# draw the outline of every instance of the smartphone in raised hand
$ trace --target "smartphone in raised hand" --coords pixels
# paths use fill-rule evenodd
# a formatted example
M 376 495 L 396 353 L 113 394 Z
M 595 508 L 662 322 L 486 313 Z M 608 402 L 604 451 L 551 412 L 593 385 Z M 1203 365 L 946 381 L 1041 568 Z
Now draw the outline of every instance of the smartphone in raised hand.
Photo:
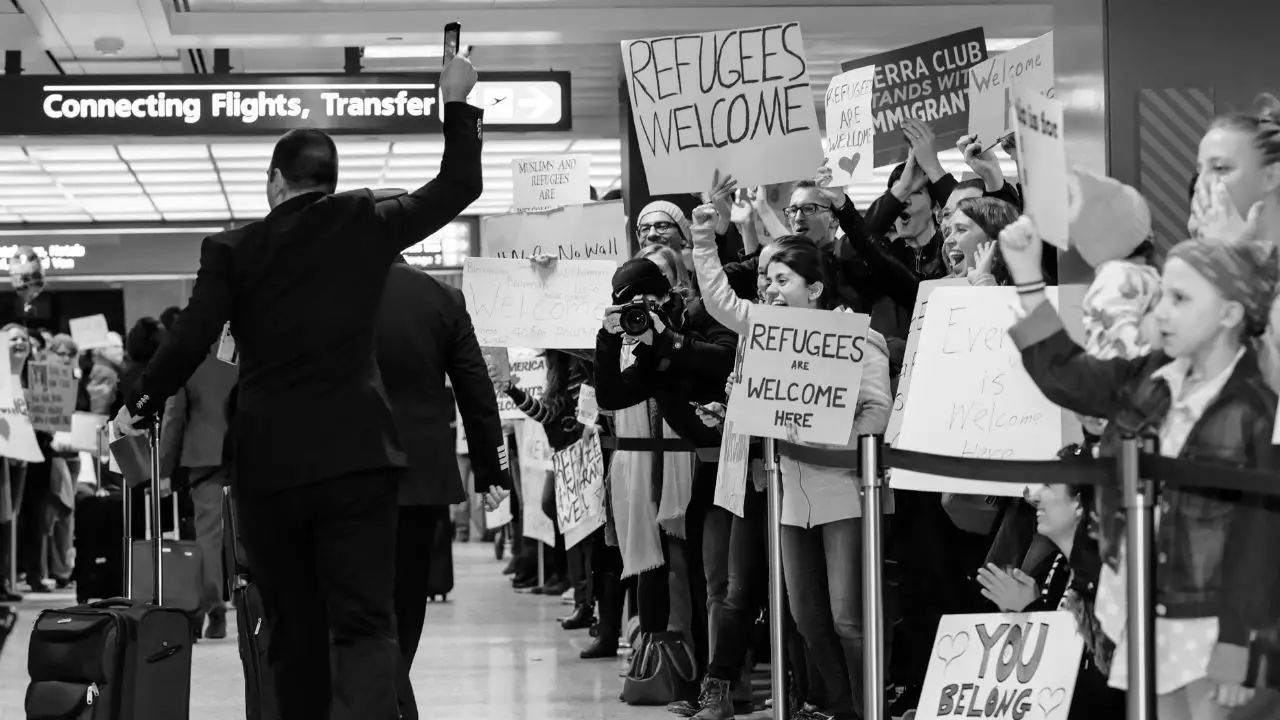
M 447 65 L 459 52 L 461 47 L 460 42 L 461 24 L 458 22 L 451 22 L 446 25 L 444 29 L 443 58 L 442 65 Z

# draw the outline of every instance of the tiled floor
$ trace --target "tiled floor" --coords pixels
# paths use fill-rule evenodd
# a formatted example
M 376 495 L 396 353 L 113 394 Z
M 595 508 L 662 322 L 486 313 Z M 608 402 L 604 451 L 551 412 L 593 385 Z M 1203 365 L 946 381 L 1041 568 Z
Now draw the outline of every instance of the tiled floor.
M 455 545 L 456 587 L 447 604 L 430 606 L 428 623 L 412 674 L 424 718 L 435 720 L 542 720 L 631 719 L 666 720 L 672 717 L 659 708 L 630 708 L 618 702 L 620 661 L 581 661 L 576 655 L 590 640 L 585 631 L 568 634 L 553 621 L 568 609 L 559 599 L 515 594 L 500 574 L 501 564 L 494 561 L 491 545 Z M 202 642 L 195 648 L 191 720 L 242 720 L 244 716 L 242 672 L 232 626 L 227 640 Z M 71 594 L 54 594 L 21 605 L 19 624 L 0 658 L 0 720 L 24 720 L 22 706 L 26 681 L 26 651 L 32 622 L 41 609 L 74 604 Z

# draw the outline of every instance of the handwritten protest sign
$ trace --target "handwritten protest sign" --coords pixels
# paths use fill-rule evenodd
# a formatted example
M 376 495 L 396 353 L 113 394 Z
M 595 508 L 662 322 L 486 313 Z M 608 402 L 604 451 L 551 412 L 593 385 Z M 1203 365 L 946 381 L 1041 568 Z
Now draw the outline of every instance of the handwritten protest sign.
M 1005 460 L 1045 460 L 1054 458 L 1062 445 L 1062 411 L 1042 394 L 1026 372 L 1008 330 L 1015 322 L 1016 288 L 1001 287 L 939 287 L 929 295 L 897 447 L 959 457 Z M 940 477 L 896 470 L 890 475 L 893 488 L 980 495 L 1020 496 L 1024 488 L 1019 485 Z M 1057 288 L 1048 288 L 1049 299 L 1056 304 Z
M 1062 249 L 1067 249 L 1070 223 L 1063 123 L 1064 116 L 1062 103 L 1026 88 L 1016 88 L 1014 94 L 1014 106 L 1011 110 L 1020 160 L 1018 166 L 1026 213 L 1033 219 L 1042 239 Z
M 77 386 L 73 368 L 61 364 L 32 362 L 28 366 L 28 380 L 29 414 L 34 428 L 39 431 L 50 432 L 69 432 L 72 427 L 72 415 L 75 411 Z
M 850 440 L 870 316 L 850 313 L 756 305 L 751 308 L 749 333 L 742 363 L 742 383 L 735 388 L 728 416 L 738 432 L 763 437 L 787 439 L 787 427 L 794 424 L 800 441 L 844 445 Z
M 106 347 L 110 344 L 108 324 L 104 315 L 99 314 L 91 316 L 70 319 L 69 328 L 74 341 L 81 351 Z
M 957 139 L 968 130 L 968 69 L 987 59 L 984 30 L 976 28 L 880 54 L 842 63 L 842 72 L 873 65 L 876 69 L 875 85 L 872 103 L 875 131 L 875 167 L 890 165 L 905 158 L 907 144 L 902 132 L 897 132 L 905 117 L 914 117 L 932 125 L 942 147 L 953 147 Z
M 612 277 L 617 268 L 616 262 L 591 260 L 562 261 L 551 271 L 536 268 L 524 260 L 468 257 L 464 260 L 463 290 L 478 340 L 483 346 L 578 349 L 594 348 L 596 335 L 607 307 L 611 304 Z
M 730 420 L 726 419 L 724 423 L 719 464 L 717 470 L 717 480 L 713 501 L 715 505 L 726 509 L 743 518 L 749 468 L 749 451 L 750 435 L 739 432 L 737 426 Z M 742 382 L 742 371 L 746 346 L 746 338 L 740 338 L 736 352 L 734 370 L 729 379 L 736 386 Z
M 1013 93 L 1015 89 L 1032 91 L 1053 98 L 1055 85 L 1053 31 L 998 56 L 991 58 L 969 69 L 969 133 L 976 136 L 986 150 L 1014 131 L 1010 122 Z
M 966 278 L 946 278 L 920 282 L 910 324 L 903 362 L 885 436 L 887 442 L 891 445 L 896 445 L 903 421 L 906 400 L 910 386 L 914 363 L 918 350 L 925 313 L 930 295 L 939 287 L 954 286 L 966 287 L 970 284 Z
M 866 66 L 838 75 L 832 79 L 825 96 L 826 131 L 825 164 L 832 169 L 832 186 L 843 187 L 855 183 L 871 183 L 873 172 L 874 135 L 875 131 L 871 107 L 876 67 Z
M 45 459 L 37 443 L 34 429 L 28 414 L 27 400 L 21 387 L 14 386 L 10 383 L 8 393 L 0 394 L 0 457 L 39 463 Z M 0 352 L 0 374 L 7 383 L 12 376 L 9 352 Z
M 530 159 L 517 159 L 512 161 L 514 207 L 518 210 L 528 210 L 537 211 L 561 207 L 567 205 L 590 202 L 590 156 L 579 154 Z
M 546 359 L 536 350 L 525 348 L 510 348 L 505 351 L 508 373 L 514 383 L 530 397 L 540 400 L 545 390 L 546 380 Z M 500 419 L 504 421 L 528 419 L 527 415 L 521 411 L 505 392 L 497 395 Z
M 800 25 L 794 22 L 752 28 L 623 41 L 621 45 L 624 75 L 650 191 L 654 195 L 704 191 L 715 170 L 734 176 L 744 187 L 811 177 L 822 160 L 821 141 Z
M 555 545 L 555 529 L 552 519 L 543 512 L 540 500 L 551 466 L 552 452 L 545 432 L 540 423 L 529 420 L 516 424 L 516 431 L 522 496 L 522 534 L 548 545 Z
M 485 257 L 526 259 L 549 254 L 559 260 L 610 260 L 620 262 L 628 258 L 629 244 L 626 235 L 626 221 L 622 200 L 569 206 L 556 210 L 532 214 L 513 214 L 487 217 L 482 220 L 481 255 Z
M 941 619 L 916 714 L 917 720 L 941 720 L 959 717 L 979 717 L 989 720 L 1067 720 L 1083 650 L 1083 643 L 1073 614 L 1064 611 L 1020 614 L 970 614 L 945 616 Z
M 593 435 L 586 439 L 577 441 L 569 447 L 554 454 L 552 459 L 555 476 L 555 491 L 557 514 L 560 529 L 563 534 L 566 549 L 576 545 L 605 523 L 606 518 L 604 506 L 605 496 L 603 457 L 598 435 Z

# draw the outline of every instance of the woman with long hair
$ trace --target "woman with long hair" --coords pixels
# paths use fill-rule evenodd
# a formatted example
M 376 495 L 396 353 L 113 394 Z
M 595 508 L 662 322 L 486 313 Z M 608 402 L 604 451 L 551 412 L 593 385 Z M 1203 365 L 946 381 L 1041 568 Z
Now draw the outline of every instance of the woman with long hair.
M 961 200 L 949 220 L 951 231 L 944 244 L 944 255 L 954 277 L 967 277 L 973 286 L 1004 286 L 1009 284 L 1008 273 L 1000 257 L 997 241 L 1000 230 L 1017 220 L 1019 213 L 1017 208 L 1003 200 L 987 197 L 974 197 Z

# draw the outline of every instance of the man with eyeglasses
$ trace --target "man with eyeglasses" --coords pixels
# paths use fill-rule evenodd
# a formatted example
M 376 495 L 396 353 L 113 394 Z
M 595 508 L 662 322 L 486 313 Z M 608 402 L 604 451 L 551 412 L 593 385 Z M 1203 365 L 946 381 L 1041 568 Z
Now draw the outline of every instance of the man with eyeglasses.
M 653 244 L 665 245 L 678 252 L 683 252 L 689 245 L 691 235 L 689 222 L 684 212 L 672 202 L 657 200 L 646 205 L 638 217 L 636 228 L 637 238 L 642 247 Z

